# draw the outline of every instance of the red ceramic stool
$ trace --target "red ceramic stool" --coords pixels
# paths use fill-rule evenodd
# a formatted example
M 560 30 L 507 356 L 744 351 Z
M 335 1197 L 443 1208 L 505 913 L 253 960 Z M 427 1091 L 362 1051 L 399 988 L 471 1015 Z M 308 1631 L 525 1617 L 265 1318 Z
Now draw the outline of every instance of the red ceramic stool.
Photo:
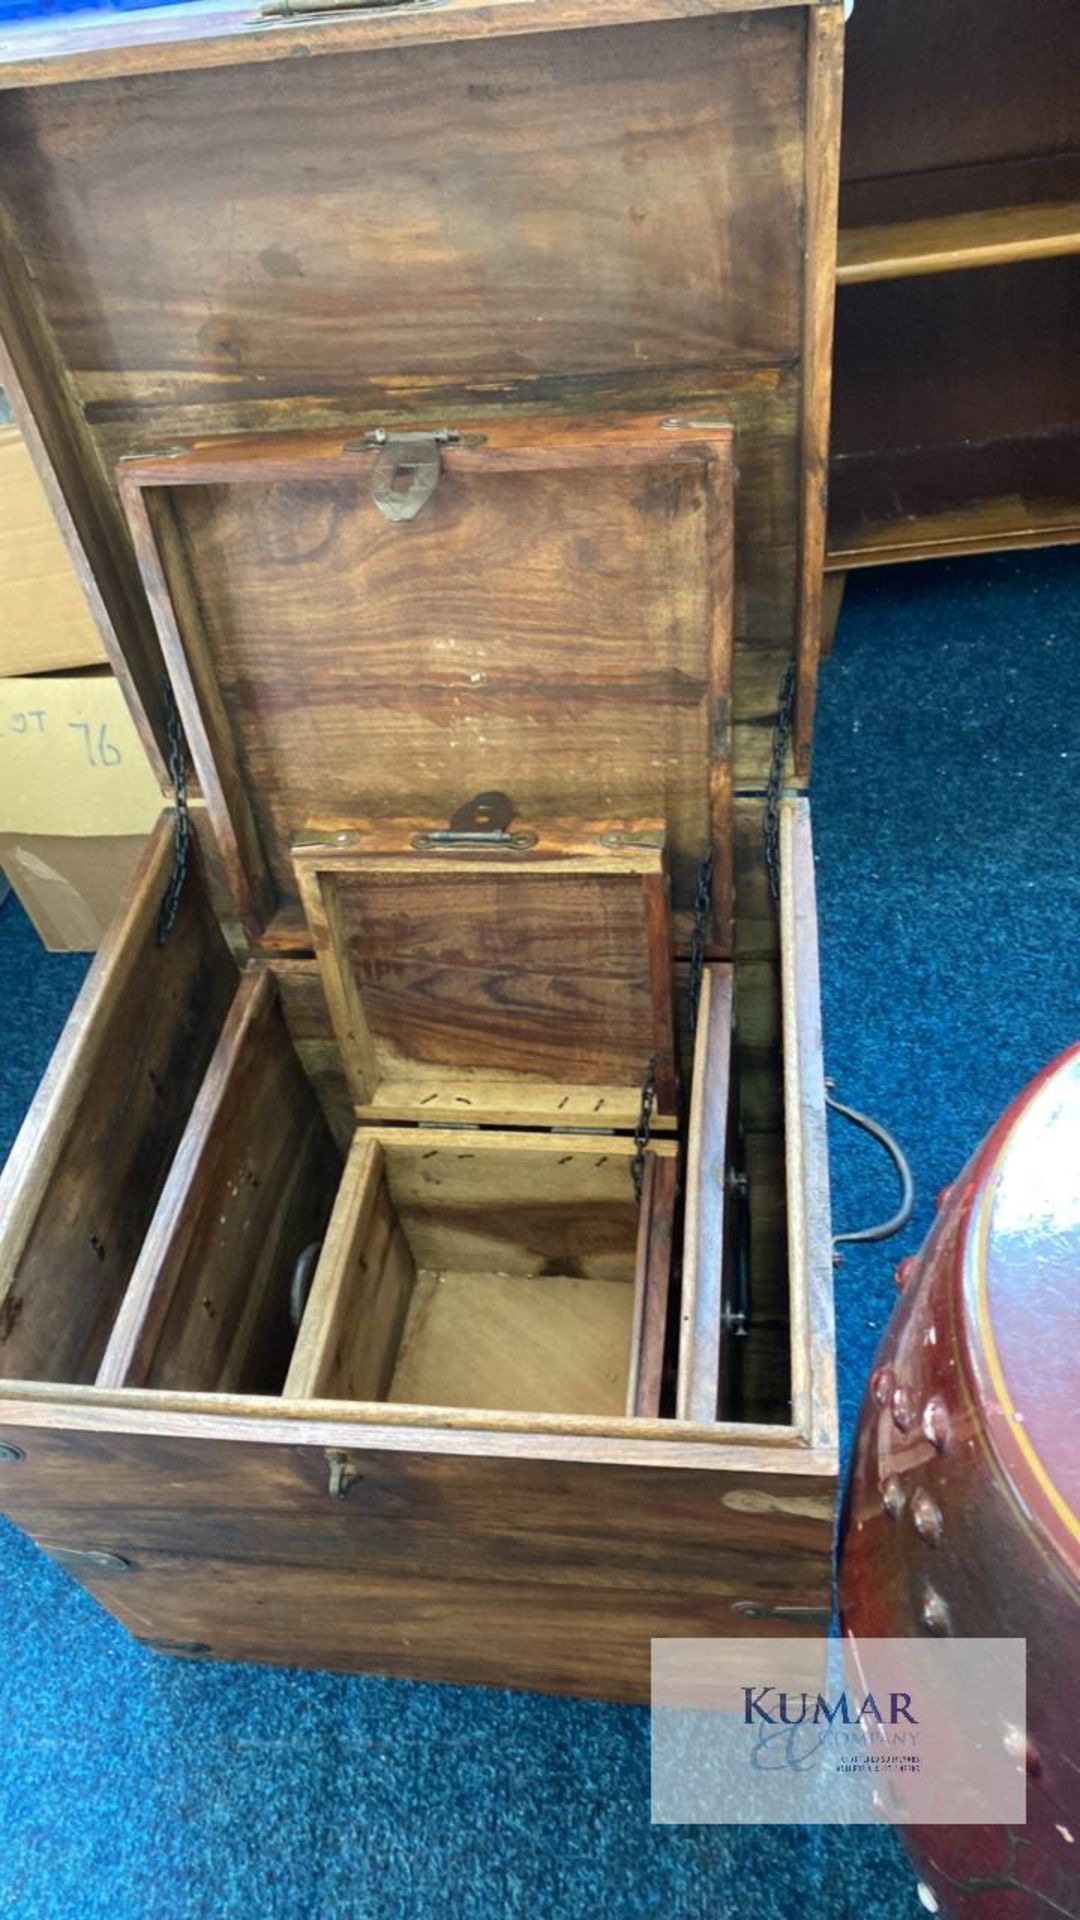
M 1006 1113 L 958 1181 L 941 1196 L 938 1219 L 921 1253 L 897 1270 L 902 1294 L 884 1337 L 861 1414 L 842 1522 L 839 1586 L 842 1628 L 860 1637 L 912 1635 L 1017 1636 L 1028 1641 L 1028 1719 L 1026 1738 L 1005 1732 L 1028 1775 L 1028 1819 L 1022 1828 L 909 1828 L 902 1832 L 923 1881 L 923 1903 L 962 1920 L 1046 1920 L 1080 1914 L 1080 1290 L 1080 1051 L 1077 1045 L 1044 1071 Z

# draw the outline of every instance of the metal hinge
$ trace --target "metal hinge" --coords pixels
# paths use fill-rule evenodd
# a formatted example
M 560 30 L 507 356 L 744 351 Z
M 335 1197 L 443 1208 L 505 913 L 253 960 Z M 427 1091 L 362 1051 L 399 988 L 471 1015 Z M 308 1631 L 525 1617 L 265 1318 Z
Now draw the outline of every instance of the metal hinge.
M 397 523 L 413 520 L 435 493 L 441 474 L 441 449 L 447 446 L 475 446 L 483 443 L 483 435 L 464 436 L 452 428 L 432 432 L 396 431 L 377 427 L 346 447 L 346 451 L 374 451 L 378 453 L 371 480 L 371 496 L 373 503 L 386 520 Z
M 512 800 L 504 792 L 493 790 L 478 794 L 455 811 L 446 828 L 420 831 L 412 837 L 411 846 L 417 851 L 462 848 L 470 849 L 499 848 L 512 851 L 527 851 L 536 845 L 538 836 L 530 830 L 510 831 L 515 809 Z

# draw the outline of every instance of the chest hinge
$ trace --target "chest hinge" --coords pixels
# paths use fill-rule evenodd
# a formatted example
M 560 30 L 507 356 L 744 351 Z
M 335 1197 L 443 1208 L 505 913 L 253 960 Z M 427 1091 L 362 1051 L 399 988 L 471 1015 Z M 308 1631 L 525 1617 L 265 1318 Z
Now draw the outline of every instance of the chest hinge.
M 515 812 L 513 802 L 504 792 L 493 790 L 477 795 L 456 810 L 446 828 L 421 831 L 413 836 L 411 844 L 415 851 L 431 851 L 441 849 L 477 849 L 492 848 L 518 852 L 527 851 L 537 844 L 537 833 L 527 830 L 511 831 Z

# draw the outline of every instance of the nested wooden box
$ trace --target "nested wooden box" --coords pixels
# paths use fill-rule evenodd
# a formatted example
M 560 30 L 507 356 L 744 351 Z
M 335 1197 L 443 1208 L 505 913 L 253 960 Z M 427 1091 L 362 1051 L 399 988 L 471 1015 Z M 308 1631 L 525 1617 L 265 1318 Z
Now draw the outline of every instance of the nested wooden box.
M 837 6 L 449 3 L 309 23 L 166 22 L 141 38 L 28 36 L 0 65 L 0 311 L 10 386 L 172 808 L 91 973 L 0 1185 L 0 1505 L 148 1643 L 174 1651 L 646 1698 L 650 1636 L 816 1626 L 828 1607 L 835 1460 L 830 1257 L 812 864 L 805 800 L 819 617 L 840 30 Z M 188 803 L 193 837 L 174 917 L 174 811 Z M 793 663 L 793 740 L 775 739 Z

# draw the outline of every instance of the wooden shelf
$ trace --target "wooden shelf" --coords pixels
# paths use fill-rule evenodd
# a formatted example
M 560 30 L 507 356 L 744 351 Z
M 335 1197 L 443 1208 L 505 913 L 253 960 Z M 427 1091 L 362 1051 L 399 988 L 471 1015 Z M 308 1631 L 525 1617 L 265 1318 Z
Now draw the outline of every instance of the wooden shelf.
M 1066 0 L 878 0 L 856 10 L 846 43 L 827 563 L 835 573 L 879 563 L 1080 540 L 1080 357 L 1076 345 L 1076 315 L 1080 308 L 1080 5 Z
M 994 208 L 912 221 L 845 229 L 839 235 L 837 283 L 841 286 L 1065 256 L 1080 251 L 1080 199 L 1061 203 Z
M 1003 438 L 984 445 L 865 453 L 834 458 L 832 465 L 828 567 L 834 572 L 887 563 L 1017 548 L 1080 542 L 1080 428 L 1051 435 Z

